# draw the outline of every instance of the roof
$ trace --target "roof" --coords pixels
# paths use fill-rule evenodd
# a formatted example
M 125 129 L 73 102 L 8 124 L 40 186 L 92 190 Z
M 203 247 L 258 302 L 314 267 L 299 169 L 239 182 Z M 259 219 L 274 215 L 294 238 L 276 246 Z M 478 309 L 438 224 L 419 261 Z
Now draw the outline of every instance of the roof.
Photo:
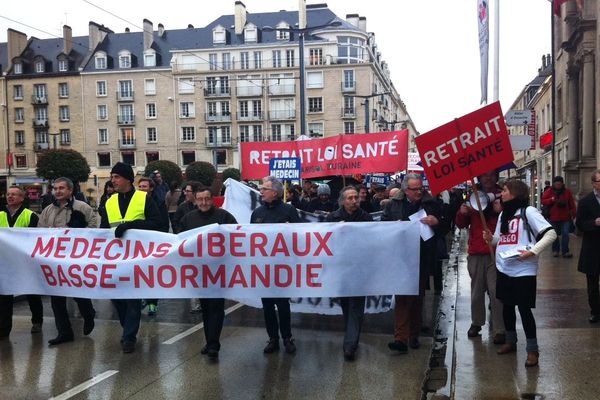
M 34 59 L 41 56 L 46 60 L 46 68 L 45 73 L 59 73 L 57 58 L 64 52 L 64 42 L 62 38 L 40 39 L 32 37 L 23 53 L 21 54 L 20 58 L 32 64 Z M 72 49 L 68 55 L 70 67 L 68 71 L 75 72 L 88 52 L 88 36 L 79 36 L 71 38 Z M 23 76 L 34 72 L 31 70 L 23 69 Z

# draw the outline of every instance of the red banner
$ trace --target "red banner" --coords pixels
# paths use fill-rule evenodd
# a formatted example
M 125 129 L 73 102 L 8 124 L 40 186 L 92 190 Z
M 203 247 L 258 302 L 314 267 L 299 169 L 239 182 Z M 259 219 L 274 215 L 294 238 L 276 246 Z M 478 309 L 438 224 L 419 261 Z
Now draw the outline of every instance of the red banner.
M 514 158 L 500 103 L 496 102 L 439 127 L 414 139 L 416 143 L 424 170 L 429 182 L 432 193 L 436 194 L 455 185 L 466 181 L 476 176 L 512 162 Z
M 276 158 L 301 157 L 301 175 L 302 179 L 330 176 L 360 174 L 377 172 L 390 173 L 401 171 L 407 169 L 408 139 L 408 130 L 393 132 L 385 132 L 355 135 L 341 135 L 320 139 L 285 142 L 245 142 L 241 144 L 242 179 L 261 179 L 269 174 L 269 159 Z

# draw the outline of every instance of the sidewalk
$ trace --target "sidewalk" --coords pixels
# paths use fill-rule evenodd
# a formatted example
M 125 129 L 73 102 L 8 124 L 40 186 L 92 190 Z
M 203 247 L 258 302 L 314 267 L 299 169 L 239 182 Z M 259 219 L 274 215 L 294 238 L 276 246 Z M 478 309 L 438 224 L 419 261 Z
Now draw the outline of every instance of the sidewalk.
M 453 354 L 454 358 L 451 391 L 451 399 L 590 399 L 600 398 L 600 383 L 597 366 L 600 361 L 600 324 L 590 324 L 585 275 L 576 271 L 581 239 L 571 234 L 571 250 L 575 257 L 568 259 L 552 257 L 551 251 L 547 250 L 541 255 L 538 277 L 537 302 L 534 310 L 540 353 L 539 367 L 527 368 L 523 365 L 526 359 L 525 340 L 519 316 L 517 320 L 518 349 L 516 353 L 500 356 L 495 353 L 499 346 L 493 344 L 488 325 L 484 326 L 480 337 L 468 339 L 467 334 L 470 324 L 470 280 L 466 266 L 466 231 L 463 230 L 458 265 L 458 277 Z

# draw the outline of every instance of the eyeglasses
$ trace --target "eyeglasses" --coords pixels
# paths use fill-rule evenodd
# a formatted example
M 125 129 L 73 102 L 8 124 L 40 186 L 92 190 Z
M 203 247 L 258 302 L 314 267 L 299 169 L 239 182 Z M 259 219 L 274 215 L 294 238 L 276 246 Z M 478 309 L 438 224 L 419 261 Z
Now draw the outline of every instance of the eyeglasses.
M 413 188 L 408 187 L 405 189 L 412 191 L 422 191 L 423 189 L 423 187 Z
M 274 191 L 274 189 L 265 187 L 262 187 L 258 190 L 263 191 L 269 190 Z

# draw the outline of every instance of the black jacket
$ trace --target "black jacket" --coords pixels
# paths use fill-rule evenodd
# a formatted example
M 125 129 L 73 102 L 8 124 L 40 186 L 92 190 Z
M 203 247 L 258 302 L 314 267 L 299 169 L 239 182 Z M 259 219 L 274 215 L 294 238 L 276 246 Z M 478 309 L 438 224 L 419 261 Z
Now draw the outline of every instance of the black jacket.
M 593 191 L 591 193 L 580 199 L 577 209 L 576 223 L 578 228 L 583 234 L 581 249 L 578 265 L 578 271 L 585 273 L 596 275 L 600 273 L 600 257 L 598 257 L 598 250 L 600 247 L 600 227 L 595 225 L 595 219 L 600 217 L 600 206 Z
M 227 211 L 213 206 L 206 212 L 196 209 L 188 213 L 180 220 L 179 225 L 181 229 L 181 232 L 204 226 L 216 223 L 219 224 L 237 224 L 235 217 Z
M 149 196 L 146 196 L 145 208 L 144 209 L 145 220 L 136 220 L 123 223 L 128 225 L 128 229 L 153 230 L 160 231 L 161 225 L 161 217 L 156 204 Z M 127 209 L 135 191 L 133 188 L 132 190 L 126 193 L 116 193 L 112 196 L 118 196 L 119 208 L 121 212 L 121 215 L 125 215 Z M 108 218 L 105 208 L 100 214 L 101 220 L 100 228 L 110 228 L 110 224 Z
M 304 211 L 312 212 L 319 211 L 328 212 L 332 212 L 337 209 L 337 205 L 333 201 L 329 200 L 322 202 L 318 197 L 311 200 L 306 207 Z
M 348 222 L 366 222 L 373 221 L 371 215 L 359 207 L 354 213 L 350 214 L 342 207 L 340 208 L 330 213 L 326 218 L 326 222 L 339 222 L 343 221 Z
M 172 222 L 172 227 L 173 233 L 177 233 L 181 232 L 180 220 L 188 213 L 196 209 L 197 209 L 195 203 L 187 202 L 189 201 L 185 201 L 179 205 L 173 217 Z
M 276 200 L 270 203 L 265 203 L 254 210 L 251 216 L 250 223 L 287 223 L 285 222 L 297 223 L 301 222 L 295 207 L 289 204 L 285 204 L 280 200 Z

